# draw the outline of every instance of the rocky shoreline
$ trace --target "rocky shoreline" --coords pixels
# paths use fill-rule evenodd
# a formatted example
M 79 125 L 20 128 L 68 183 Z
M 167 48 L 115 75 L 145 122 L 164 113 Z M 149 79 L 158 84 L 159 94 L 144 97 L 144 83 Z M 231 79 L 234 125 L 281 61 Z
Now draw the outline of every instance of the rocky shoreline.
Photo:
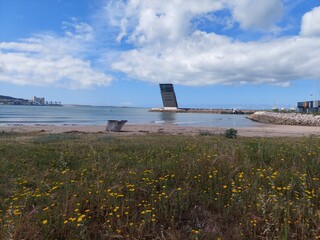
M 247 117 L 247 118 L 252 120 L 255 121 L 263 123 L 281 125 L 291 125 L 310 126 L 320 126 L 320 115 L 305 114 L 299 113 L 282 113 L 263 111 L 258 111 L 251 115 Z

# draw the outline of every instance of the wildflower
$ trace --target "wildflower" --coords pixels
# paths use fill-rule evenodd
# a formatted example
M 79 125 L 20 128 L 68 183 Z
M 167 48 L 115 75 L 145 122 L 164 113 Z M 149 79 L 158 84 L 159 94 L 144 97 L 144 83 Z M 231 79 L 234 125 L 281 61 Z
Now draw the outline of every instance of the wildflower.
M 197 234 L 199 233 L 199 230 L 192 230 L 192 233 Z
M 21 213 L 20 210 L 16 209 L 15 211 L 14 209 L 14 215 L 19 215 Z
M 42 224 L 45 225 L 48 223 L 48 219 L 47 221 L 46 219 L 42 221 Z

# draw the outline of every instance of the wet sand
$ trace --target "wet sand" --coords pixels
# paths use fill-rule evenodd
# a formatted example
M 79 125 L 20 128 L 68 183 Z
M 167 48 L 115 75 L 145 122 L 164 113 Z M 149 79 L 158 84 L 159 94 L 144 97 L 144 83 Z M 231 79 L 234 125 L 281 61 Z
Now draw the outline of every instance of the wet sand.
M 127 124 L 123 127 L 121 132 L 107 132 L 104 125 L 89 125 L 91 126 L 83 125 L 16 125 L 0 126 L 0 131 L 15 132 L 33 132 L 56 133 L 76 132 L 93 133 L 104 133 L 106 134 L 123 136 L 130 135 L 162 134 L 173 135 L 199 135 L 200 132 L 208 131 L 217 134 L 222 133 L 228 128 L 210 127 L 203 127 L 181 126 L 170 124 L 143 124 L 139 125 Z M 251 127 L 242 127 L 236 128 L 239 136 L 252 137 L 298 137 L 314 135 L 316 136 L 320 136 L 320 127 L 300 126 L 279 125 L 261 124 L 262 125 Z

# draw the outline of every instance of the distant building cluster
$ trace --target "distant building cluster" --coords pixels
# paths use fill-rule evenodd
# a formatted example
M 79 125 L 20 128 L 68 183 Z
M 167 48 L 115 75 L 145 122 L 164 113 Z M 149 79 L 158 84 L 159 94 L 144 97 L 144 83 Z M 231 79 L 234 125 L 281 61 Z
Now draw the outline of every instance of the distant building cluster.
M 4 96 L 0 95 L 0 105 L 29 105 L 48 106 L 62 106 L 61 102 L 52 102 L 45 101 L 45 99 L 44 97 L 40 97 L 40 98 L 35 96 L 30 100 L 26 99 L 10 97 L 11 96 Z
M 308 113 L 319 112 L 320 110 L 320 100 L 316 100 L 314 101 L 310 101 L 298 102 L 297 105 L 297 111 L 303 113 Z

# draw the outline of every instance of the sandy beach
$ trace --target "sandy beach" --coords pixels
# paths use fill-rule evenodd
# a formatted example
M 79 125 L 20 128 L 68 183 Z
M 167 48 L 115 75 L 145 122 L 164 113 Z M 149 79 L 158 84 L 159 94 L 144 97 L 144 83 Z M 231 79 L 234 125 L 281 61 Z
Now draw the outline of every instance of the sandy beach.
M 132 135 L 161 134 L 184 135 L 197 135 L 203 131 L 207 131 L 218 134 L 224 132 L 226 128 L 210 127 L 179 126 L 171 124 L 143 124 L 139 125 L 127 124 L 123 127 L 121 132 L 107 132 L 104 125 L 27 125 L 14 125 L 0 126 L 0 131 L 17 132 L 33 132 L 56 133 L 78 132 L 91 133 L 103 133 L 113 135 L 119 135 L 121 136 Z M 253 127 L 236 128 L 239 136 L 252 137 L 298 137 L 314 135 L 320 136 L 320 127 L 304 126 L 276 125 L 266 124 L 261 124 L 261 125 Z

